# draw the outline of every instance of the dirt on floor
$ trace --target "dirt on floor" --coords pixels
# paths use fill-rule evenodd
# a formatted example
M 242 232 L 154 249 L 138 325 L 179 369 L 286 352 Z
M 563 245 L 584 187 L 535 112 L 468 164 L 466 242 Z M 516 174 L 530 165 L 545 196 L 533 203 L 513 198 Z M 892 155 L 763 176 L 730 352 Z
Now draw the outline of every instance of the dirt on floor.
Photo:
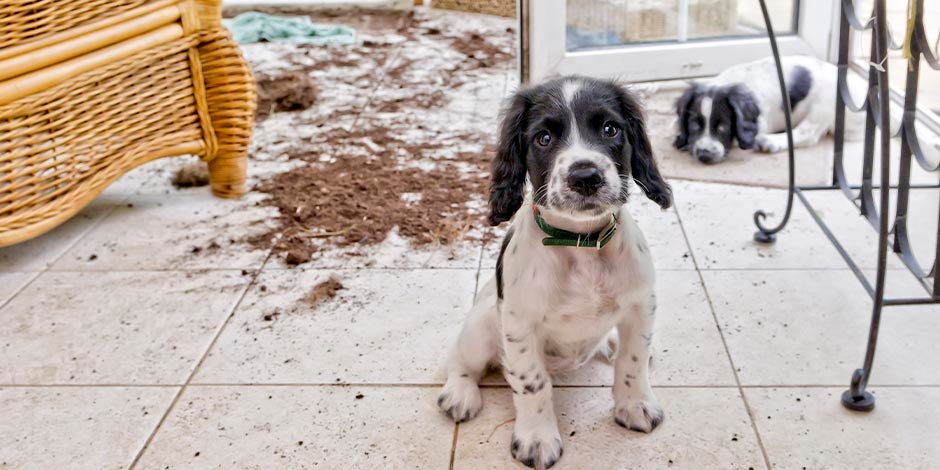
M 312 288 L 304 298 L 304 302 L 311 307 L 315 307 L 324 301 L 329 300 L 334 298 L 340 290 L 344 289 L 343 285 L 336 277 L 331 275 L 328 279 L 319 283 Z
M 206 186 L 209 184 L 209 174 L 207 164 L 202 161 L 195 161 L 186 164 L 178 169 L 171 178 L 171 183 L 176 189 Z
M 372 19 L 350 18 L 350 24 L 378 25 L 375 30 L 358 31 L 366 37 L 353 46 L 330 46 L 327 58 L 322 56 L 323 50 L 303 45 L 280 58 L 289 64 L 274 72 L 257 69 L 259 99 L 271 113 L 294 111 L 312 105 L 311 112 L 291 113 L 287 125 L 310 130 L 309 135 L 292 136 L 282 155 L 297 166 L 260 182 L 254 189 L 270 196 L 262 202 L 280 210 L 275 227 L 249 240 L 256 245 L 267 245 L 277 239 L 275 248 L 291 266 L 309 261 L 321 247 L 381 243 L 393 228 L 415 245 L 446 244 L 462 239 L 473 227 L 484 227 L 479 201 L 485 200 L 495 135 L 460 125 L 461 119 L 444 112 L 453 100 L 467 97 L 466 87 L 477 80 L 504 75 L 514 55 L 512 29 L 501 28 L 493 40 L 477 32 L 450 30 L 445 34 L 441 23 L 410 12 L 370 11 Z M 347 106 L 318 113 L 317 91 L 326 98 L 346 85 L 382 85 L 376 92 L 364 93 L 364 106 Z M 421 49 L 435 51 L 435 57 L 410 57 L 404 52 L 419 42 Z M 343 22 L 343 12 L 331 12 L 325 17 L 312 17 L 313 21 Z M 495 129 L 495 112 L 493 117 L 486 125 Z M 345 119 L 348 125 L 333 125 Z M 445 125 L 449 117 L 455 125 Z
M 265 120 L 272 112 L 279 112 L 294 111 L 306 109 L 313 105 L 316 101 L 319 91 L 312 77 L 304 70 L 284 71 L 276 76 L 265 73 L 259 73 L 255 75 L 257 98 L 256 121 Z

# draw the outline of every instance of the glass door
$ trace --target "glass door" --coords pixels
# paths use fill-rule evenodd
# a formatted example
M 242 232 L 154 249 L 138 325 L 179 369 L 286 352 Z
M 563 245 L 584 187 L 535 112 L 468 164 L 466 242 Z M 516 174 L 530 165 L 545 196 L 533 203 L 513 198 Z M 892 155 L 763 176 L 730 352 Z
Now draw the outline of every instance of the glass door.
M 524 80 L 536 81 L 555 75 L 577 73 L 595 76 L 614 77 L 627 81 L 641 81 L 686 78 L 716 74 L 729 66 L 768 56 L 770 51 L 758 0 L 522 0 L 522 71 Z M 835 1 L 766 0 L 782 54 L 804 54 L 827 58 L 833 54 L 832 28 L 838 8 Z

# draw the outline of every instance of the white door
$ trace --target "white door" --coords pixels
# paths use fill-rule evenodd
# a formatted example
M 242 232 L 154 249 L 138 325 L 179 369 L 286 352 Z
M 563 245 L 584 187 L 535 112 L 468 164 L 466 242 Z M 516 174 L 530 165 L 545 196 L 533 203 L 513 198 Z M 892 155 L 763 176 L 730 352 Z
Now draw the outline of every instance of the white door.
M 715 75 L 729 66 L 769 56 L 770 49 L 758 0 L 521 0 L 522 21 L 521 48 L 523 80 L 535 82 L 553 75 L 578 74 L 616 78 L 631 82 Z M 832 40 L 838 5 L 837 1 L 813 0 L 766 0 L 782 55 L 803 54 L 832 59 L 836 41 Z

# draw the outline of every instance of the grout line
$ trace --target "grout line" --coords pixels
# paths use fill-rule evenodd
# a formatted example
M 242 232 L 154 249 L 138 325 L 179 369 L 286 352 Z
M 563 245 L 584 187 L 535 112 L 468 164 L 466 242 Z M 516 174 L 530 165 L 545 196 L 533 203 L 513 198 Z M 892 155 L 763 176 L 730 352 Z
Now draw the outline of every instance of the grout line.
M 408 267 L 396 266 L 376 267 L 372 266 L 352 267 L 337 265 L 320 266 L 280 267 L 265 268 L 266 272 L 291 271 L 342 271 L 346 272 L 365 271 L 404 271 L 427 270 L 482 270 L 482 257 L 478 266 L 420 266 Z M 51 270 L 35 271 L 31 270 L 19 271 L 4 271 L 0 270 L 0 274 L 42 274 L 46 272 L 53 273 L 155 273 L 176 272 L 190 272 L 194 273 L 211 272 L 238 272 L 246 270 L 250 272 L 251 268 L 191 268 L 182 267 L 178 268 L 154 269 L 118 269 L 60 270 Z M 765 268 L 699 268 L 703 272 L 773 272 L 777 271 L 794 272 L 852 272 L 848 267 L 769 267 Z M 693 268 L 657 268 L 656 272 L 692 272 L 697 270 Z M 906 271 L 906 266 L 897 268 L 887 268 L 892 272 Z M 874 271 L 875 268 L 862 267 L 862 271 Z
M 92 222 L 89 226 L 79 234 L 63 249 L 59 255 L 52 258 L 40 271 L 23 271 L 26 272 L 33 272 L 37 273 L 4 301 L 0 303 L 0 308 L 4 307 L 14 300 L 18 295 L 32 285 L 35 280 L 45 273 L 50 271 L 51 266 L 61 259 L 80 241 L 121 206 L 125 203 L 129 196 L 125 196 L 120 203 L 113 207 L 96 220 Z
M 348 130 L 355 128 L 362 116 L 369 107 L 373 98 L 377 92 L 384 84 L 386 74 L 391 66 L 396 63 L 404 47 L 406 41 L 396 45 L 394 50 L 389 55 L 387 60 L 382 65 L 375 84 L 359 111 L 356 115 Z M 412 21 L 410 18 L 408 21 Z
M 475 283 L 473 300 L 475 304 L 477 295 L 479 291 L 480 278 L 482 271 L 482 262 L 486 244 L 485 242 L 481 242 L 480 250 L 478 258 L 478 265 L 476 269 Z
M 299 382 L 248 383 L 238 382 L 200 382 L 186 384 L 136 384 L 102 383 L 54 384 L 43 383 L 35 384 L 0 384 L 0 389 L 9 388 L 152 388 L 198 387 L 295 387 L 352 388 L 356 387 L 377 388 L 440 388 L 444 383 L 333 383 Z M 652 385 L 652 389 L 746 389 L 755 390 L 778 389 L 845 389 L 845 384 L 775 384 L 737 385 Z M 940 384 L 868 384 L 871 389 L 927 389 L 940 388 Z M 554 386 L 555 389 L 603 389 L 610 388 L 612 384 L 563 384 Z M 492 389 L 508 389 L 509 385 L 493 383 L 494 384 L 479 384 L 479 388 Z
M 342 271 L 346 272 L 367 271 L 386 271 L 451 270 L 482 270 L 482 258 L 475 266 L 418 266 L 408 267 L 396 266 L 376 267 L 372 266 L 352 267 L 339 265 L 328 266 L 273 267 L 263 269 L 268 272 L 307 271 Z M 109 269 L 105 268 L 84 270 L 48 270 L 49 273 L 148 273 L 182 272 L 187 273 L 220 272 L 231 272 L 250 271 L 255 268 L 191 268 L 181 267 L 179 268 L 151 269 Z M 806 269 L 799 268 L 767 269 L 742 269 L 713 269 L 705 271 L 772 271 L 791 270 L 795 271 L 807 270 L 851 271 L 847 268 L 843 269 L 832 268 Z M 0 274 L 41 274 L 47 271 L 4 271 L 0 270 Z M 691 272 L 695 269 L 671 268 L 663 268 L 656 271 L 663 272 Z
M 271 258 L 274 252 L 274 247 L 272 246 L 260 267 L 252 273 L 252 277 L 241 294 L 229 313 L 218 328 L 204 352 L 188 376 L 186 380 L 174 396 L 170 404 L 162 415 L 142 446 L 135 456 L 128 470 L 133 470 L 137 465 L 151 443 L 167 418 L 173 410 L 183 394 L 197 373 L 229 322 L 235 315 L 242 302 L 256 282 L 263 270 L 264 266 Z
M 37 279 L 43 274 L 43 270 L 39 272 L 34 272 L 32 278 L 31 276 L 28 280 L 15 290 L 13 292 L 7 299 L 0 301 L 0 309 L 1 309 L 14 300 L 21 292 L 25 290 Z M 1 273 L 4 274 L 11 274 L 9 273 Z
M 450 454 L 449 470 L 453 470 L 454 468 L 455 461 L 456 447 L 458 442 L 459 430 L 460 423 L 455 421 L 454 425 L 454 429 L 452 447 Z
M 308 271 L 346 271 L 350 272 L 361 271 L 406 271 L 429 270 L 473 270 L 478 268 L 473 266 L 451 267 L 442 266 L 437 268 L 432 266 L 426 267 L 357 267 L 353 268 L 341 266 L 312 267 L 272 268 L 265 268 L 265 272 Z M 116 270 L 103 268 L 92 270 L 53 270 L 47 272 L 54 273 L 159 273 L 174 272 L 193 273 L 216 272 L 232 272 L 251 271 L 256 268 L 177 268 L 155 269 L 120 269 Z M 13 273 L 43 273 L 38 271 L 0 271 L 0 274 Z
M 679 222 L 679 226 L 687 245 L 690 255 L 701 285 L 702 290 L 705 296 L 727 357 L 740 395 L 751 424 L 752 429 L 755 434 L 765 465 L 768 470 L 772 468 L 769 457 L 761 436 L 751 407 L 744 392 L 736 367 L 726 340 L 724 332 L 720 325 L 715 308 L 694 252 L 685 229 L 680 212 L 677 205 L 675 205 L 676 216 Z

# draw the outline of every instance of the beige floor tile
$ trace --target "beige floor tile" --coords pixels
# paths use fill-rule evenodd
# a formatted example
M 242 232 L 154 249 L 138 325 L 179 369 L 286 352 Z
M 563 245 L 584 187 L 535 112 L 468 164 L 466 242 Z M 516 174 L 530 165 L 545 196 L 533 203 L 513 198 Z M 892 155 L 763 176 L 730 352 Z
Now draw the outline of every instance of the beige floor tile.
M 862 266 L 875 268 L 877 258 L 877 233 L 872 226 L 840 191 L 834 192 L 807 192 L 807 197 L 820 215 L 840 241 L 849 240 L 848 251 Z M 937 218 L 940 196 L 936 189 L 911 190 L 908 202 L 907 223 L 908 238 L 914 254 L 922 268 L 928 271 L 934 259 L 937 239 Z M 888 267 L 894 269 L 903 269 L 903 262 L 890 250 L 895 237 L 892 232 L 888 237 L 889 245 Z M 897 204 L 897 191 L 891 191 L 889 207 L 889 227 L 893 227 Z M 880 203 L 880 191 L 873 191 L 873 196 L 876 206 Z
M 62 255 L 97 223 L 108 214 L 117 208 L 123 206 L 126 195 L 106 194 L 97 198 L 77 214 L 63 224 L 40 236 L 17 244 L 5 247 L 0 247 L 0 271 L 40 271 L 45 269 Z
M 818 215 L 826 224 L 856 263 L 864 269 L 876 269 L 877 263 L 878 233 L 841 191 L 814 191 L 805 193 Z M 932 262 L 936 241 L 937 196 L 935 191 L 917 191 L 911 194 L 908 230 L 916 252 L 925 263 Z M 890 269 L 904 269 L 904 265 L 900 258 L 891 251 L 892 236 L 888 236 L 889 249 L 886 266 Z M 893 225 L 894 207 L 894 196 L 892 195 L 889 226 Z M 879 196 L 877 192 L 874 196 L 877 205 Z
M 44 273 L 1 310 L 0 314 L 5 320 L 0 323 L 0 383 L 17 384 L 177 384 L 183 382 L 206 349 L 216 330 L 234 307 L 249 279 L 235 272 L 177 272 L 141 273 L 116 272 L 112 273 Z
M 168 195 L 135 195 L 128 198 L 128 205 L 117 210 L 95 228 L 53 265 L 52 270 L 154 270 L 177 269 L 255 269 L 260 267 L 267 254 L 267 250 L 254 248 L 243 241 L 251 235 L 260 233 L 273 215 L 272 210 L 257 206 L 260 195 L 252 193 L 238 200 L 221 199 L 204 192 L 178 192 Z
M 70 387 L 66 388 L 0 388 L 0 465 L 1 469 L 123 469 L 128 467 L 170 403 L 176 390 L 170 387 Z
M 940 409 L 934 405 L 940 400 L 940 388 L 875 388 L 876 408 L 870 413 L 852 412 L 842 407 L 840 400 L 842 388 L 786 388 L 782 389 L 746 389 L 745 393 L 751 406 L 767 453 L 773 467 L 781 469 L 820 468 L 843 469 L 935 469 L 940 459 Z
M 473 296 L 476 272 L 472 270 L 353 270 L 335 273 L 344 287 L 335 298 L 322 303 L 315 308 L 303 301 L 307 293 L 332 273 L 331 271 L 264 271 L 224 331 L 195 378 L 198 383 L 441 383 L 443 376 L 441 372 L 448 341 L 459 328 Z
M 664 211 L 639 193 L 633 193 L 627 207 L 648 242 L 652 254 L 655 267 L 660 270 L 693 270 L 694 265 L 674 208 Z M 483 255 L 482 266 L 491 269 L 495 268 L 501 242 L 509 224 L 505 223 L 499 228 L 493 230 L 494 236 L 485 246 Z M 676 195 L 678 199 L 683 195 Z
M 695 388 L 657 389 L 656 394 L 665 410 L 666 420 L 649 435 L 630 431 L 615 425 L 612 416 L 613 400 L 609 390 L 602 388 L 554 389 L 555 409 L 564 446 L 564 456 L 553 469 L 645 468 L 732 469 L 764 468 L 763 460 L 745 408 L 736 388 L 700 389 Z M 514 462 L 510 454 L 513 410 L 510 391 L 506 389 L 487 389 L 484 393 L 484 409 L 478 417 L 460 425 L 454 466 L 455 470 L 494 468 L 525 468 Z
M 846 268 L 844 261 L 799 201 L 795 199 L 791 219 L 784 232 L 778 234 L 776 243 L 768 245 L 760 244 L 752 240 L 756 229 L 753 220 L 755 210 L 763 210 L 771 215 L 765 224 L 771 226 L 780 222 L 786 205 L 786 192 L 781 190 L 689 182 L 676 183 L 679 214 L 700 269 L 788 269 L 811 268 Z M 853 240 L 847 240 L 846 245 L 853 246 Z
M 114 196 L 129 196 L 133 194 L 167 194 L 177 191 L 172 184 L 172 179 L 178 168 L 192 164 L 198 158 L 190 156 L 163 158 L 149 162 L 137 167 L 123 175 L 105 189 L 104 194 Z M 207 187 L 193 189 L 202 189 L 208 191 Z
M 144 454 L 138 469 L 213 468 L 259 469 L 264 468 L 375 469 L 447 469 L 453 438 L 453 423 L 436 410 L 435 391 L 426 388 L 330 387 L 262 387 L 189 387 Z
M 697 274 L 693 271 L 663 271 L 657 274 L 657 298 L 659 302 L 654 340 L 654 358 L 651 374 L 652 385 L 712 386 L 719 385 L 736 385 L 733 373 Z M 556 377 L 554 383 L 561 385 L 612 385 L 613 367 L 605 360 L 596 359 L 577 370 Z M 500 372 L 489 374 L 484 383 L 493 384 L 505 384 Z
M 14 295 L 31 279 L 37 275 L 36 273 L 0 273 L 0 306 L 4 305 L 10 298 Z
M 853 274 L 848 271 L 731 271 L 702 273 L 742 385 L 836 385 L 848 382 L 853 370 L 860 367 L 864 356 L 871 310 L 871 300 Z M 940 361 L 936 354 L 936 332 L 940 330 L 940 319 L 934 306 L 885 307 L 871 384 L 940 385 Z M 906 271 L 890 271 L 888 295 L 924 295 Z

